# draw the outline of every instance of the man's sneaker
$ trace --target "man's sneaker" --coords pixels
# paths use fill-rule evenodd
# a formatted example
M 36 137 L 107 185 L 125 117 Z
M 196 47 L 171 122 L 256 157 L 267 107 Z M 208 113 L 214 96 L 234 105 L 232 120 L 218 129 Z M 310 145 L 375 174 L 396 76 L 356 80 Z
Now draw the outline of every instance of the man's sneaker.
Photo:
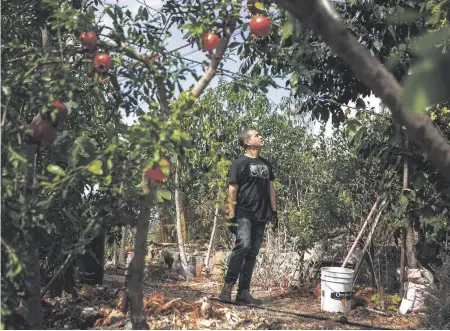
M 227 302 L 231 302 L 232 289 L 233 289 L 234 284 L 229 283 L 225 283 L 218 298 L 221 301 Z
M 261 305 L 263 304 L 262 300 L 258 299 L 252 297 L 248 289 L 241 289 L 243 290 L 239 290 L 236 297 L 236 303 L 250 305 Z

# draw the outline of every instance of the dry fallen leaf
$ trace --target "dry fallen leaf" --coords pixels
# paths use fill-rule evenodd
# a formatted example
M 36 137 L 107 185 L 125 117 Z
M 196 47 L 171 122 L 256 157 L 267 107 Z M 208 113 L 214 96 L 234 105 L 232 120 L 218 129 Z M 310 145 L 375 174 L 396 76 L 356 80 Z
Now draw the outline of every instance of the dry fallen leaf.
M 203 302 L 201 305 L 200 311 L 202 315 L 202 316 L 207 317 L 209 316 L 212 310 L 212 307 L 210 303 L 208 302 Z
M 176 302 L 181 301 L 181 298 L 177 298 L 175 299 L 174 299 L 162 305 L 160 308 L 161 311 L 169 310 Z
M 114 328 L 118 328 L 126 326 L 125 325 L 125 321 L 121 320 L 123 321 L 120 321 L 113 325 Z
M 201 321 L 197 322 L 200 326 L 204 326 L 205 327 L 210 328 L 213 322 L 214 321 L 208 320 L 199 320 Z

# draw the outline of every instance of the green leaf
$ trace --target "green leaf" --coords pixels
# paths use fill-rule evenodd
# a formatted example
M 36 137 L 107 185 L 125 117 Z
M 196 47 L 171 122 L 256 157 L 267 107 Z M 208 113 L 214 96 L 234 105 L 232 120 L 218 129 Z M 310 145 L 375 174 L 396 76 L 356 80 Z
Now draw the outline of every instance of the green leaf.
M 282 36 L 282 40 L 284 40 L 289 37 L 293 33 L 294 29 L 294 24 L 292 20 L 290 19 L 289 19 L 285 21 L 283 25 Z
M 399 201 L 400 205 L 404 208 L 406 208 L 409 202 L 408 198 L 406 196 L 402 195 L 401 195 L 399 199 Z
M 295 72 L 294 72 L 289 80 L 291 86 L 293 87 L 298 85 L 298 74 Z
M 108 158 L 107 165 L 108 170 L 111 170 L 113 167 L 113 162 L 111 158 L 109 160 Z
M 51 164 L 46 167 L 47 171 L 54 174 L 65 177 L 66 176 L 67 176 L 65 172 L 60 166 L 56 165 L 53 165 Z
M 403 196 L 404 196 L 409 200 L 414 200 L 416 197 L 416 192 L 414 190 L 410 189 L 403 189 Z
M 262 2 L 258 1 L 254 4 L 254 7 L 260 10 L 264 10 L 264 4 Z
M 427 107 L 439 103 L 444 102 L 449 99 L 450 93 L 448 87 L 450 84 L 450 57 L 446 54 L 439 54 L 441 55 L 428 56 L 421 61 L 413 68 L 413 73 L 406 78 L 404 84 L 403 103 L 406 114 L 415 114 L 424 112 Z
M 11 88 L 8 86 L 2 86 L 2 91 L 4 96 L 8 97 L 11 93 Z
M 166 189 L 162 188 L 158 188 L 156 192 L 156 198 L 157 202 L 161 202 L 160 203 L 164 202 L 164 200 L 170 200 L 172 199 L 172 195 L 171 192 Z
M 427 180 L 425 176 L 424 176 L 422 172 L 417 172 L 414 177 L 413 182 L 413 186 L 416 191 L 420 190 L 426 184 Z
M 102 161 L 100 160 L 94 160 L 87 168 L 90 172 L 96 175 L 101 175 L 103 174 L 102 165 Z
M 417 39 L 413 45 L 413 51 L 419 55 L 423 57 L 435 54 L 436 52 L 436 46 L 440 44 L 445 43 L 450 37 L 450 28 L 443 28 L 428 34 L 422 37 Z M 445 55 L 448 56 L 448 54 Z
M 420 16 L 420 12 L 416 10 L 408 9 L 402 12 L 398 12 L 394 14 L 387 17 L 386 19 L 386 23 L 396 24 L 405 23 L 411 23 L 415 20 L 417 20 Z

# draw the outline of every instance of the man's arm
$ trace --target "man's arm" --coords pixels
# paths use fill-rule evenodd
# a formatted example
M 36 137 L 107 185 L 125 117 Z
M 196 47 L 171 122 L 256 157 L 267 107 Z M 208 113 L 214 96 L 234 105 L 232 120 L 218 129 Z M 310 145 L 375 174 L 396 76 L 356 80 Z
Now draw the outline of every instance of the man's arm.
M 238 184 L 232 183 L 230 185 L 229 183 L 228 196 L 228 212 L 229 218 L 233 218 L 235 215 L 235 211 L 236 199 L 238 188 Z
M 273 181 L 270 181 L 270 198 L 272 211 L 277 211 L 276 198 L 276 194 L 275 190 L 274 183 Z

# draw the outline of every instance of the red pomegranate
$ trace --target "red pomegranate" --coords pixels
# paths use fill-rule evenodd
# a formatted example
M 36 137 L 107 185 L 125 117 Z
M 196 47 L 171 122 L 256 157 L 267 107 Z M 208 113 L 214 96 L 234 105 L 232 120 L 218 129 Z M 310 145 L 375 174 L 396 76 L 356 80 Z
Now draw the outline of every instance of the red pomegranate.
M 112 67 L 112 61 L 109 55 L 105 53 L 99 53 L 95 55 L 94 60 L 94 67 L 98 73 L 105 73 L 109 71 Z
M 251 20 L 249 24 L 249 26 L 250 30 L 258 36 L 261 37 L 266 37 L 270 34 L 271 24 L 268 18 L 264 16 L 254 16 Z
M 203 42 L 203 50 L 207 51 L 211 51 L 217 48 L 219 44 L 220 40 L 219 36 L 217 34 L 213 33 L 207 33 L 204 35 Z
M 156 183 L 160 183 L 166 179 L 167 179 L 167 176 L 163 173 L 159 164 L 158 165 L 154 165 L 153 167 L 146 170 L 144 174 L 146 178 Z M 166 167 L 167 167 L 171 166 L 168 160 L 163 160 L 164 163 Z
M 96 33 L 92 31 L 88 31 L 86 32 L 82 32 L 80 38 L 82 44 L 85 49 L 90 49 L 92 50 L 96 48 L 98 44 L 98 38 Z
M 57 133 L 55 128 L 50 120 L 38 119 L 30 124 L 31 129 L 30 134 L 34 142 L 39 143 L 43 147 L 47 147 L 51 145 L 55 141 Z

